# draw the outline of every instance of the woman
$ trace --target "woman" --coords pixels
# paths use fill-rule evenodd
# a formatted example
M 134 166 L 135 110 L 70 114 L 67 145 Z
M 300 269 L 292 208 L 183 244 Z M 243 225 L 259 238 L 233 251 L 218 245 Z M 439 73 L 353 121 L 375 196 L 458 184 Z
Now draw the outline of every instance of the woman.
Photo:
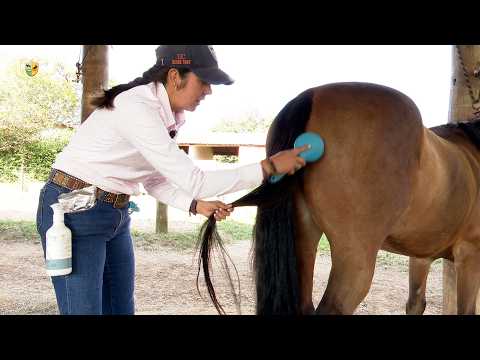
M 213 48 L 209 46 L 162 45 L 156 49 L 157 61 L 154 66 L 132 82 L 114 87 L 92 102 L 98 107 L 78 129 L 69 143 L 57 157 L 49 179 L 41 191 L 37 216 L 37 229 L 41 236 L 44 252 L 46 231 L 52 224 L 51 204 L 56 203 L 59 195 L 92 185 L 97 187 L 95 206 L 89 210 L 65 214 L 65 224 L 72 232 L 72 274 L 52 277 L 60 314 L 134 314 L 134 255 L 129 227 L 130 221 L 128 210 L 129 195 L 139 195 L 139 183 L 143 184 L 148 193 L 159 201 L 179 209 L 208 217 L 213 214 L 217 220 L 224 220 L 233 209 L 220 201 L 206 201 L 202 199 L 258 186 L 274 173 L 293 173 L 305 165 L 305 161 L 297 155 L 306 148 L 284 151 L 258 163 L 227 170 L 213 171 L 201 171 L 174 141 L 177 132 L 184 122 L 184 110 L 193 111 L 205 97 L 211 93 L 211 85 L 232 84 L 233 80 L 219 68 Z

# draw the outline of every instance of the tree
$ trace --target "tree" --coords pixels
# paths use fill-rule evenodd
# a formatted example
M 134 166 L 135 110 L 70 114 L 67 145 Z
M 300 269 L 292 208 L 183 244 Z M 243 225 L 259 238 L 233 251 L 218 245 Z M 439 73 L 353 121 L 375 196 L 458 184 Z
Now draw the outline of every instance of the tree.
M 45 62 L 40 64 L 40 70 L 37 75 L 30 78 L 23 69 L 27 59 L 19 59 L 9 66 L 4 73 L 0 75 L 0 151 L 17 151 L 24 144 L 31 142 L 37 138 L 43 129 L 55 127 L 57 125 L 74 123 L 79 107 L 78 95 L 74 83 L 69 80 L 67 72 L 62 64 L 57 63 L 50 66 Z
M 0 76 L 0 154 L 9 153 L 19 155 L 22 175 L 24 166 L 28 161 L 28 146 L 39 139 L 42 130 L 61 125 L 79 123 L 79 99 L 75 84 L 70 80 L 74 75 L 66 70 L 65 66 L 59 63 L 50 63 L 41 60 L 39 71 L 35 76 L 29 76 L 25 71 L 25 64 L 30 60 L 24 59 L 18 59 L 9 65 Z
M 262 117 L 255 113 L 251 113 L 238 120 L 228 120 L 224 119 L 216 124 L 216 126 L 211 130 L 214 132 L 247 133 L 266 133 L 268 130 L 273 120 Z
M 90 114 L 95 110 L 94 106 L 90 104 L 91 98 L 98 95 L 103 90 L 107 88 L 108 82 L 108 69 L 109 49 L 108 45 L 84 45 L 83 48 L 84 60 L 82 65 L 83 75 L 82 79 L 83 85 L 82 101 L 81 122 L 83 123 Z

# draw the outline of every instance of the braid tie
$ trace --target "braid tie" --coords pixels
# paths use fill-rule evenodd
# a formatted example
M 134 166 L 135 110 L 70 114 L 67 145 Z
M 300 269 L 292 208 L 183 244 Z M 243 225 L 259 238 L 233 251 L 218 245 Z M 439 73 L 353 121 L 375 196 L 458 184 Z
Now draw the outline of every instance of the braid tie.
M 126 84 L 120 85 L 118 85 L 115 89 L 119 91 L 118 93 L 123 91 L 128 90 L 134 87 L 142 85 L 146 85 L 154 80 L 154 76 L 157 74 L 160 69 L 159 65 L 155 65 L 143 73 L 141 77 L 138 77 Z
M 159 73 L 162 68 L 161 64 L 156 64 L 143 73 L 141 78 L 145 79 L 143 80 L 148 80 L 149 82 L 153 81 L 154 76 Z

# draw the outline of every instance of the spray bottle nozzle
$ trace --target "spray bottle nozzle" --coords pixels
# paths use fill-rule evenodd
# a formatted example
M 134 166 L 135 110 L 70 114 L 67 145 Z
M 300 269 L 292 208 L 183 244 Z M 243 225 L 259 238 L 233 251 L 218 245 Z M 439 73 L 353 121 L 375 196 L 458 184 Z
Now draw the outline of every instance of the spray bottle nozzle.
M 54 212 L 55 213 L 64 213 L 64 211 L 63 206 L 59 203 L 55 203 L 51 205 L 50 205 Z
M 53 219 L 54 223 L 62 222 L 64 221 L 64 217 L 65 211 L 63 206 L 59 203 L 55 203 L 51 205 L 50 205 L 53 210 Z

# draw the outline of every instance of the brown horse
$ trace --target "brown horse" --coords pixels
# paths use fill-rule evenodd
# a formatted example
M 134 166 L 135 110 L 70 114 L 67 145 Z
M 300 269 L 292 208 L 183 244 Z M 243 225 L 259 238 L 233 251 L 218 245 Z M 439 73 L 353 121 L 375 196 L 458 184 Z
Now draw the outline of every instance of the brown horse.
M 304 131 L 317 132 L 325 141 L 325 152 L 323 157 L 292 176 L 287 176 L 277 184 L 264 184 L 232 205 L 237 206 L 258 206 L 254 235 L 254 265 L 256 276 L 257 314 L 352 314 L 368 293 L 374 272 L 377 254 L 380 249 L 410 257 L 410 290 L 406 310 L 407 314 L 422 314 L 425 308 L 425 284 L 432 260 L 443 258 L 453 260 L 457 273 L 458 314 L 473 314 L 480 283 L 480 152 L 469 136 L 461 127 L 449 125 L 428 129 L 423 126 L 419 111 L 413 101 L 403 94 L 391 88 L 367 83 L 335 83 L 307 90 L 287 104 L 271 125 L 267 139 L 267 156 L 291 147 L 296 137 Z M 318 242 L 323 232 L 327 236 L 331 250 L 332 265 L 327 287 L 316 310 L 312 300 L 313 275 Z M 219 311 L 223 310 L 216 299 L 209 272 L 209 254 L 212 246 L 220 242 L 212 217 L 200 232 L 201 248 L 200 259 L 211 298 Z M 480 122 L 472 125 L 480 128 Z

